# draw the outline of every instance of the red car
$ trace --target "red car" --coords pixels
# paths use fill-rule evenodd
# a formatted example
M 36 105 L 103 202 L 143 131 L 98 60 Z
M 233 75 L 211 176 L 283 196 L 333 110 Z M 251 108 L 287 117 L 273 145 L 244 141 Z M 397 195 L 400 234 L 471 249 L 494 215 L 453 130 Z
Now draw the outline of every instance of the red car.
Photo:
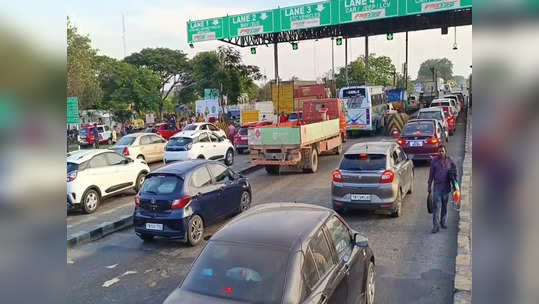
M 261 121 L 263 122 L 250 123 L 242 125 L 241 127 L 236 134 L 233 139 L 233 143 L 236 150 L 239 154 L 243 153 L 243 152 L 248 150 L 248 129 L 251 128 L 255 127 L 259 127 L 272 124 L 272 122 L 266 121 Z
M 456 129 L 456 118 L 451 112 L 451 107 L 445 106 L 442 107 L 444 114 L 448 123 L 448 127 L 449 135 L 453 135 Z
M 425 160 L 430 161 L 433 157 L 438 155 L 438 149 L 441 144 L 445 142 L 445 133 L 442 129 L 440 123 L 435 120 L 427 119 L 421 119 L 417 120 L 410 120 L 404 127 L 400 137 L 396 142 L 402 147 L 408 158 L 414 161 L 419 160 Z
M 181 131 L 173 124 L 164 123 L 160 123 L 153 126 L 151 132 L 159 134 L 161 136 L 167 140 L 169 140 L 171 136 Z
M 95 126 L 92 124 L 83 124 L 80 129 L 78 139 L 79 145 L 84 146 L 93 146 L 95 142 L 94 130 Z M 97 128 L 99 136 L 99 144 L 101 145 L 112 144 L 112 132 L 108 126 L 101 124 L 97 124 Z

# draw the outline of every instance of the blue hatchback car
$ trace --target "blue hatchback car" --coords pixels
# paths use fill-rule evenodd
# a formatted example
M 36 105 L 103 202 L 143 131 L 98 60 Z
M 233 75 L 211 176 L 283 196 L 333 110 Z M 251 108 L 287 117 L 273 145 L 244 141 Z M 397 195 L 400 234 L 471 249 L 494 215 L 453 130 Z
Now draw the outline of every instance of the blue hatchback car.
M 235 172 L 218 161 L 196 160 L 190 161 L 176 162 L 161 168 L 147 175 L 143 186 L 135 198 L 134 222 L 136 234 L 142 239 L 146 241 L 152 240 L 155 236 L 159 236 L 182 240 L 193 246 L 197 245 L 203 238 L 204 228 L 227 217 L 247 210 L 251 203 L 251 188 L 247 178 Z

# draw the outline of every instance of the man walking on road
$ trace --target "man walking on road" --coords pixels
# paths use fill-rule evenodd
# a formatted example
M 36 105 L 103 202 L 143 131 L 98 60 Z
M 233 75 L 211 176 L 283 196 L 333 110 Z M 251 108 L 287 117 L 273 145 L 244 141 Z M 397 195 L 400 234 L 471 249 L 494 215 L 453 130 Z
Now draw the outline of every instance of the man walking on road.
M 428 193 L 431 194 L 432 189 L 432 185 L 434 182 L 433 205 L 433 224 L 432 233 L 438 233 L 440 226 L 446 230 L 447 207 L 449 195 L 451 191 L 451 181 L 449 176 L 449 172 L 452 166 L 455 166 L 453 160 L 447 156 L 447 151 L 445 146 L 439 146 L 439 157 L 434 158 L 431 163 L 428 181 Z

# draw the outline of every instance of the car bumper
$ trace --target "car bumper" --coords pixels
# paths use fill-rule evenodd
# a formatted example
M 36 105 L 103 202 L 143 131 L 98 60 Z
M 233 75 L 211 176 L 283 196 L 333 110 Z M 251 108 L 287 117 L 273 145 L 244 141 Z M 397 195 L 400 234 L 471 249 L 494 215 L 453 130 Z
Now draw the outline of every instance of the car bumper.
M 237 144 L 234 146 L 236 150 L 243 149 L 248 149 L 248 144 Z
M 412 160 L 413 161 L 429 161 L 433 159 L 434 157 L 438 156 L 438 153 L 426 153 L 408 154 L 407 152 L 408 159 Z
M 343 183 L 332 183 L 332 201 L 351 209 L 369 209 L 371 210 L 383 208 L 383 205 L 391 204 L 395 201 L 397 185 L 393 184 L 358 185 Z M 358 201 L 350 199 L 352 194 L 365 194 L 370 195 L 370 199 Z
M 165 164 L 170 162 L 179 161 L 183 161 L 193 159 L 197 158 L 196 157 L 192 152 L 188 151 L 166 151 L 164 156 L 163 161 Z
M 135 211 L 134 217 L 134 221 L 135 233 L 138 235 L 148 235 L 165 237 L 174 239 L 186 240 L 186 233 L 188 225 L 189 218 L 184 218 L 176 217 L 173 215 L 161 217 L 157 216 L 149 216 L 139 212 Z M 162 230 L 147 229 L 146 224 L 148 223 L 159 224 L 164 225 Z

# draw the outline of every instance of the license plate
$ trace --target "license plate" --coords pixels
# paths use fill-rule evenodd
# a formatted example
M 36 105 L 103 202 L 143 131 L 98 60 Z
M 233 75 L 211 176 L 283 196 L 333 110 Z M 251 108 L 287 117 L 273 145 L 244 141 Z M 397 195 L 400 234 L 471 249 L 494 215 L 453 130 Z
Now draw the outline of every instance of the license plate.
M 360 201 L 370 201 L 371 199 L 371 195 L 363 194 L 352 194 L 351 196 L 351 200 Z
M 146 229 L 151 230 L 163 230 L 163 224 L 150 223 L 146 223 Z
M 247 136 L 243 136 L 242 135 L 241 140 L 248 140 L 248 137 Z
M 423 146 L 423 141 L 410 141 L 410 147 L 419 147 Z

